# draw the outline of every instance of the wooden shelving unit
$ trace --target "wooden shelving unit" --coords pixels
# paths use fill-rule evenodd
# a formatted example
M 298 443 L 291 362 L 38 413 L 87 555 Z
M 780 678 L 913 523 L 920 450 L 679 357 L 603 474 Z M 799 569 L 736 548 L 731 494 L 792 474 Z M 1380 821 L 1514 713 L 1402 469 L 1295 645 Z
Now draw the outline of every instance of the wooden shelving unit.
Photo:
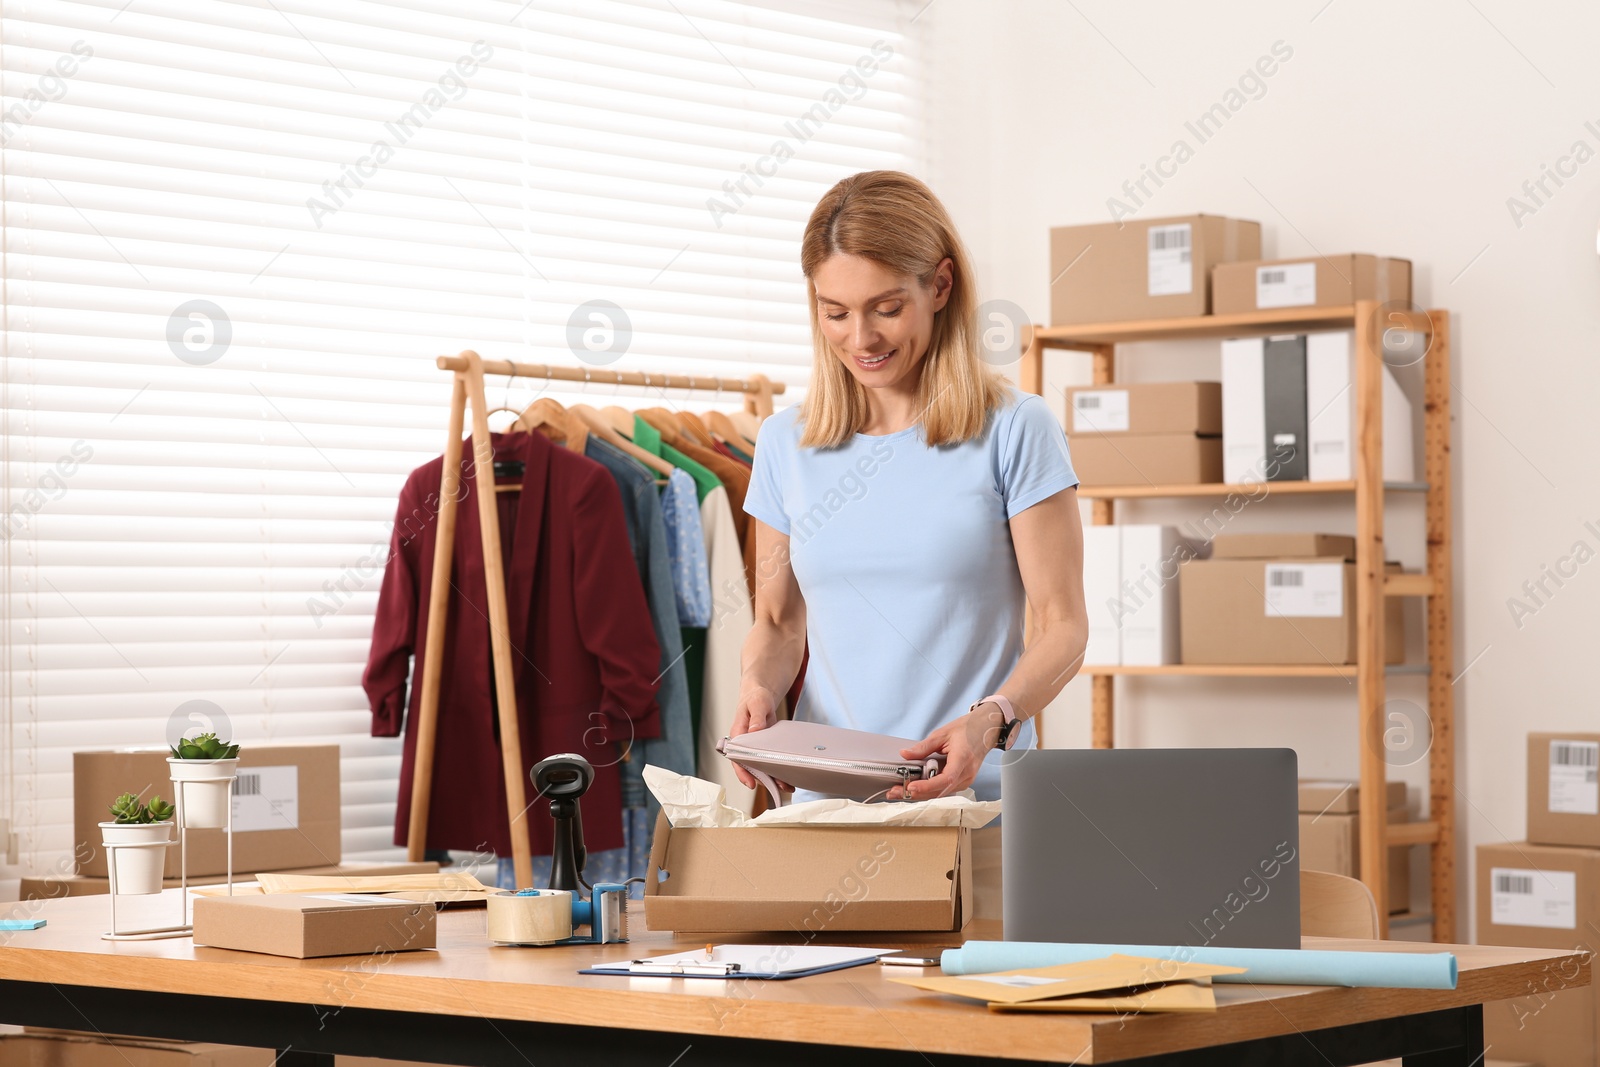
M 1019 384 L 1028 391 L 1042 393 L 1045 348 L 1080 350 L 1092 356 L 1093 384 L 1113 384 L 1118 343 L 1219 338 L 1346 329 L 1353 331 L 1355 355 L 1356 479 L 1342 483 L 1271 482 L 1267 496 L 1346 493 L 1354 497 L 1357 532 L 1357 663 L 1347 666 L 1239 666 L 1085 667 L 1092 684 L 1092 743 L 1096 748 L 1114 746 L 1114 679 L 1119 676 L 1246 678 L 1335 678 L 1355 681 L 1360 765 L 1360 862 L 1363 878 L 1377 901 L 1382 936 L 1388 936 L 1387 849 L 1392 845 L 1427 845 L 1430 853 L 1433 940 L 1456 941 L 1455 894 L 1454 746 L 1449 313 L 1443 309 L 1411 314 L 1403 325 L 1424 335 L 1424 482 L 1386 484 L 1382 477 L 1382 330 L 1396 325 L 1389 310 L 1380 322 L 1378 302 L 1362 301 L 1348 307 L 1283 309 L 1254 313 L 1032 329 L 1022 362 Z M 1427 674 L 1427 713 L 1431 724 L 1429 816 L 1425 821 L 1389 825 L 1384 803 L 1386 772 L 1383 711 L 1388 674 Z M 1426 573 L 1385 576 L 1383 535 L 1385 494 L 1394 491 L 1425 493 Z M 1388 596 L 1426 597 L 1426 663 L 1387 668 L 1384 662 L 1384 602 Z M 1095 525 L 1114 522 L 1115 500 L 1259 493 L 1262 486 L 1216 485 L 1085 487 L 1079 496 L 1091 500 Z

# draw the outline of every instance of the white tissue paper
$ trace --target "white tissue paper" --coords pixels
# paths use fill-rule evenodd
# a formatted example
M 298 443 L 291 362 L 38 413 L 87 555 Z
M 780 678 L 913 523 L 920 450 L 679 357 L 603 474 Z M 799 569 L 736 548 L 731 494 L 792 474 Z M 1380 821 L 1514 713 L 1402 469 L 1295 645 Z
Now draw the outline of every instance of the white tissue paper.
M 674 828 L 808 825 L 958 826 L 973 829 L 982 827 L 1001 814 L 1001 801 L 976 801 L 970 791 L 924 801 L 870 803 L 834 798 L 792 804 L 769 810 L 754 819 L 725 803 L 725 789 L 715 783 L 647 764 L 643 771 L 644 782 L 654 795 Z

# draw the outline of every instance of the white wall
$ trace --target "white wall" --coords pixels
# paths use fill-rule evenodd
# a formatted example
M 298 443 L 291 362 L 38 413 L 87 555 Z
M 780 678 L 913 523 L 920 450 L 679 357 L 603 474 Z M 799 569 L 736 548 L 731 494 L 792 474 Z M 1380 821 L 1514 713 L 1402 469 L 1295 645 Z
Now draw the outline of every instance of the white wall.
M 1266 256 L 1363 251 L 1409 257 L 1416 266 L 1415 302 L 1454 311 L 1457 656 L 1458 788 L 1462 937 L 1469 937 L 1471 850 L 1475 843 L 1522 837 L 1525 817 L 1525 733 L 1531 729 L 1600 729 L 1592 669 L 1600 609 L 1600 560 L 1585 564 L 1532 614 L 1515 621 L 1507 602 L 1580 541 L 1600 551 L 1600 476 L 1596 476 L 1600 262 L 1595 255 L 1600 193 L 1600 112 L 1600 69 L 1589 50 L 1600 37 L 1600 8 L 1573 0 L 1530 5 L 1493 0 L 1380 3 L 1369 0 L 1231 1 L 1225 4 L 934 0 L 922 15 L 933 82 L 929 178 L 954 214 L 977 261 L 985 297 L 1006 297 L 1048 322 L 1048 227 L 1109 219 L 1107 200 L 1183 137 L 1196 152 L 1136 210 L 1141 218 L 1203 211 L 1261 221 Z M 1136 746 L 1286 744 L 1299 749 L 1303 774 L 1354 776 L 1357 770 L 1353 686 L 1332 679 L 1294 683 L 1144 679 L 1119 682 L 1118 742 Z M 1124 347 L 1118 372 L 1127 378 L 1216 377 L 1215 345 Z M 1276 499 L 1254 507 L 1234 528 L 1354 530 L 1350 506 Z M 1293 54 L 1205 144 L 1185 129 L 1280 40 Z M 1078 680 L 1049 711 L 1045 729 L 1053 745 L 1088 744 L 1087 680 Z M 1423 562 L 1419 503 L 1398 501 L 1389 508 L 1389 555 L 1417 568 Z M 1584 164 L 1538 205 L 1521 188 L 1584 141 Z M 1165 502 L 1119 507 L 1129 520 L 1183 522 L 1200 505 Z M 1053 385 L 1087 379 L 1085 358 L 1059 354 L 1048 371 Z M 1424 702 L 1420 679 L 1391 682 L 1390 697 Z M 1425 792 L 1426 760 L 1394 773 Z M 1506 201 L 1516 195 L 1535 210 L 1515 220 Z

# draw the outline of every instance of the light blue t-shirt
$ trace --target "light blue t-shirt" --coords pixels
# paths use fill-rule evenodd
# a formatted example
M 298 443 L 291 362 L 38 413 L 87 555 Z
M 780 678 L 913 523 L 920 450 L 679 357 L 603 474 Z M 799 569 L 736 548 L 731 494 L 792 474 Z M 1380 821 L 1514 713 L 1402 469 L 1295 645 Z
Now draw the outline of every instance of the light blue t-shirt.
M 791 564 L 806 605 L 810 661 L 794 718 L 916 739 L 966 713 L 971 703 L 999 689 L 1022 655 L 1026 598 L 1007 521 L 1014 515 L 1077 483 L 1063 430 L 1041 397 L 1007 386 L 1005 403 L 993 412 L 983 435 L 958 446 L 929 447 L 922 439 L 920 424 L 887 436 L 856 435 L 839 449 L 801 448 L 798 405 L 769 416 L 760 427 L 751 484 L 743 506 L 748 514 L 789 536 Z M 980 800 L 999 797 L 999 752 L 991 753 L 973 786 Z M 1032 747 L 1035 735 L 1031 720 L 1020 731 L 1015 748 Z M 796 801 L 816 796 L 797 791 Z

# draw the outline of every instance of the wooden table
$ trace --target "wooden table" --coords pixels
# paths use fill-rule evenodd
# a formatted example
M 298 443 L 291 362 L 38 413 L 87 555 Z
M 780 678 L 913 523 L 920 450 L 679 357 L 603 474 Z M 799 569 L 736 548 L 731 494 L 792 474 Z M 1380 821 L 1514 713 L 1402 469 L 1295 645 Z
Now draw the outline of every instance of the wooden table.
M 581 976 L 580 966 L 702 946 L 706 942 L 639 930 L 630 944 L 527 949 L 489 947 L 482 910 L 440 912 L 438 951 L 304 961 L 195 946 L 187 939 L 115 943 L 100 939 L 110 922 L 107 897 L 81 897 L 0 907 L 1 914 L 47 918 L 38 931 L 0 934 L 0 1021 L 145 1036 L 216 1041 L 284 1050 L 279 1067 L 329 1067 L 328 1053 L 348 1053 L 487 1067 L 748 1064 L 819 1067 L 975 1064 L 982 1061 L 1162 1065 L 1310 1064 L 1337 1067 L 1404 1055 L 1410 1067 L 1470 1067 L 1482 1057 L 1481 1004 L 1589 982 L 1589 962 L 1577 953 L 1455 945 L 1461 975 L 1456 991 L 1218 985 L 1215 1014 L 1129 1016 L 1006 1015 L 890 982 L 876 964 L 785 982 Z M 837 935 L 831 943 L 934 947 L 958 944 L 959 936 L 947 935 Z M 1404 943 L 1307 939 L 1307 947 L 1402 952 L 1420 947 Z M 992 924 L 969 925 L 970 938 L 998 937 Z M 716 938 L 720 941 L 776 942 L 776 937 Z

